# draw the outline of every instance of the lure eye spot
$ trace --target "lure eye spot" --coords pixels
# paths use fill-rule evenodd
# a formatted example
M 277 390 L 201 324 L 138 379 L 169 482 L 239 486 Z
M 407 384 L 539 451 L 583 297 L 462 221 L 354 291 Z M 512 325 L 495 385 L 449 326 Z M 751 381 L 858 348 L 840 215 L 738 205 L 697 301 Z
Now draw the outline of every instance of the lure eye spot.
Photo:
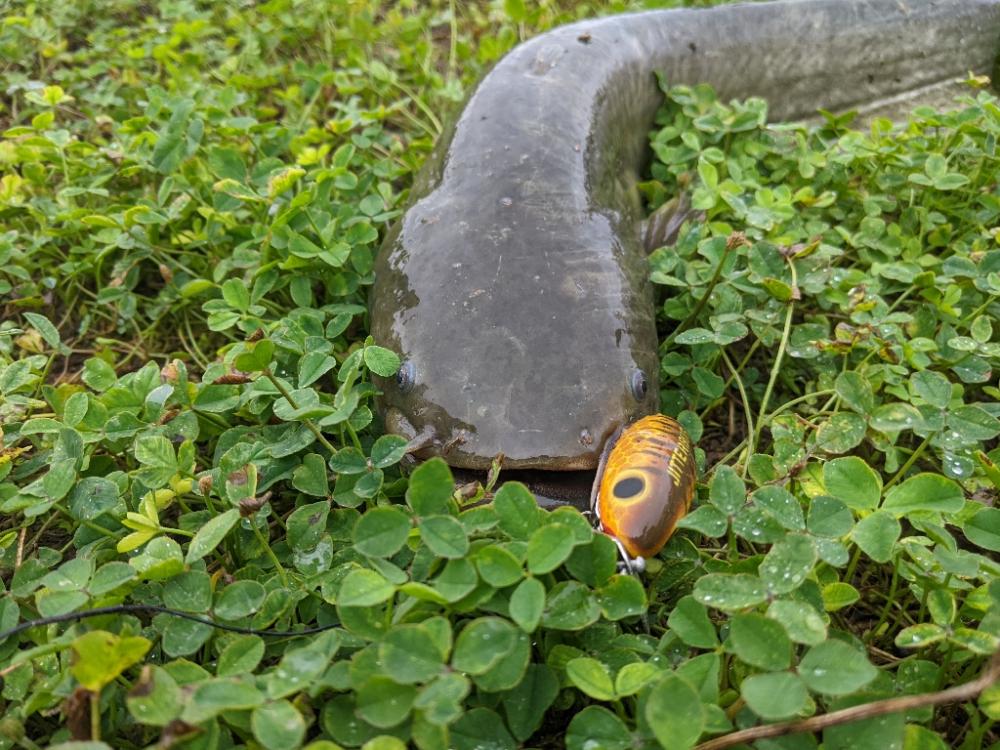
M 407 361 L 402 364 L 396 375 L 396 384 L 399 391 L 404 394 L 408 393 L 414 388 L 416 375 L 414 363 Z
M 648 389 L 648 381 L 645 373 L 641 370 L 635 370 L 631 376 L 630 385 L 631 395 L 638 401 L 643 401 L 647 395 Z
M 645 489 L 645 482 L 641 477 L 629 476 L 618 481 L 613 487 L 612 494 L 618 499 L 625 500 L 640 494 Z

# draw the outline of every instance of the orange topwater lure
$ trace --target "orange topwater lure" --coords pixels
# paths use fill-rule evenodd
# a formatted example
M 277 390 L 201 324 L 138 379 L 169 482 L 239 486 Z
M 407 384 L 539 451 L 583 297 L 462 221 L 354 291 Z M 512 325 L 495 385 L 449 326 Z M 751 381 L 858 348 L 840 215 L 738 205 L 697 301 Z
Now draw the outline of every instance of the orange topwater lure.
M 677 523 L 689 510 L 695 489 L 696 471 L 692 440 L 677 421 L 664 415 L 651 415 L 625 427 L 616 440 L 612 438 L 605 450 L 591 502 L 601 530 L 614 538 L 627 558 L 625 562 L 628 569 L 643 568 L 643 560 L 657 554 L 672 534 Z

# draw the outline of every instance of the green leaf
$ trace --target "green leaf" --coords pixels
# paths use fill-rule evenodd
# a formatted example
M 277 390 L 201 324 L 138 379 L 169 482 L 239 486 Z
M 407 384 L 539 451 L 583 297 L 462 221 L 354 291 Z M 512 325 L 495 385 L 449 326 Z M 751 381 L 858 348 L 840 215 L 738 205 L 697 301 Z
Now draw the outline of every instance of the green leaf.
M 837 376 L 835 383 L 835 387 L 837 394 L 843 402 L 856 412 L 863 415 L 869 415 L 875 407 L 875 400 L 870 382 L 860 373 L 852 369 Z
M 320 501 L 299 506 L 286 519 L 287 541 L 294 550 L 312 551 L 325 536 L 330 507 L 326 501 Z M 317 465 L 325 467 L 321 457 L 317 456 Z
M 58 331 L 48 318 L 40 314 L 29 312 L 24 312 L 23 314 L 26 320 L 39 332 L 46 343 L 53 349 L 57 351 L 61 349 L 61 338 Z
M 357 689 L 357 715 L 373 726 L 380 728 L 391 728 L 403 722 L 410 713 L 417 694 L 416 688 L 409 685 L 401 685 L 386 677 L 373 676 Z
M 693 530 L 705 536 L 713 538 L 718 538 L 726 534 L 728 527 L 728 517 L 714 505 L 703 505 L 696 508 L 678 521 L 677 528 L 685 528 Z
M 225 587 L 217 595 L 214 611 L 216 617 L 226 620 L 233 621 L 249 616 L 258 610 L 265 600 L 266 590 L 258 581 L 245 580 L 234 582 Z
M 442 459 L 435 457 L 419 465 L 410 476 L 406 497 L 409 505 L 418 516 L 449 513 L 449 500 L 454 490 L 454 481 L 449 467 Z
M 784 539 L 774 544 L 759 567 L 759 574 L 771 592 L 782 594 L 790 592 L 798 588 L 812 571 L 818 555 L 812 539 L 805 534 L 788 534 Z
M 668 626 L 688 646 L 705 649 L 713 649 L 719 644 L 715 628 L 709 618 L 707 609 L 691 595 L 680 598 L 668 616 Z
M 581 630 L 597 621 L 600 615 L 599 605 L 587 587 L 574 581 L 564 581 L 557 584 L 548 592 L 542 618 L 542 624 L 547 628 L 555 630 Z
M 860 651 L 841 641 L 829 640 L 810 649 L 799 663 L 798 674 L 809 689 L 827 695 L 846 695 L 857 691 L 876 678 L 878 671 Z
M 956 627 L 950 636 L 949 641 L 975 654 L 986 656 L 994 655 L 1000 648 L 1000 637 L 991 633 L 981 630 L 975 630 L 965 627 Z
M 498 617 L 481 617 L 470 622 L 459 634 L 456 640 L 452 661 L 452 667 L 461 672 L 472 675 L 483 674 L 493 668 L 510 653 L 516 643 L 517 631 L 509 622 Z
M 111 561 L 98 568 L 87 586 L 88 592 L 93 596 L 99 596 L 113 591 L 136 577 L 136 570 L 126 563 L 118 561 Z
M 337 605 L 351 607 L 370 607 L 386 601 L 394 595 L 396 588 L 381 575 L 373 570 L 363 569 L 354 569 L 344 579 L 341 585 L 337 599 Z
M 514 750 L 517 746 L 500 717 L 492 710 L 479 707 L 467 712 L 451 726 L 450 737 L 452 745 L 451 750 L 482 750 L 486 747 L 490 750 Z
M 453 722 L 463 714 L 463 702 L 471 688 L 469 681 L 465 676 L 453 672 L 441 675 L 419 690 L 414 706 L 421 711 L 423 716 L 431 723 L 439 725 L 446 725 Z
M 860 521 L 851 532 L 851 537 L 858 547 L 875 562 L 884 563 L 891 559 L 895 544 L 901 533 L 901 526 L 898 520 L 890 513 L 884 510 L 880 510 L 867 516 Z
M 860 444 L 866 435 L 867 424 L 859 415 L 848 412 L 840 412 L 832 415 L 828 420 L 821 422 L 817 431 L 817 446 L 827 453 L 838 454 L 847 453 Z
M 826 611 L 837 611 L 857 602 L 860 598 L 859 592 L 850 584 L 843 582 L 833 582 L 822 587 L 822 595 Z
M 972 517 L 967 520 L 962 528 L 964 534 L 969 541 L 984 549 L 994 552 L 1000 552 L 1000 509 L 985 507 L 977 511 Z
M 735 611 L 760 604 L 767 599 L 767 587 L 761 579 L 747 574 L 726 574 L 716 573 L 703 576 L 695 584 L 693 595 L 699 603 L 725 611 Z
M 891 513 L 898 518 L 916 511 L 928 511 L 944 513 L 956 513 L 964 508 L 964 497 L 961 487 L 955 482 L 937 474 L 922 473 L 908 479 L 901 484 L 888 490 L 881 509 Z
M 245 283 L 239 279 L 227 279 L 220 287 L 221 294 L 225 302 L 231 307 L 240 312 L 245 313 L 250 309 L 251 303 L 250 291 Z
M 390 557 L 400 550 L 405 543 L 411 529 L 411 521 L 406 512 L 396 507 L 383 506 L 370 509 L 359 517 L 354 529 L 353 538 L 356 549 L 362 554 L 381 558 Z
M 733 515 L 743 507 L 747 499 L 746 485 L 731 467 L 723 465 L 717 469 L 711 481 L 709 498 L 711 503 L 726 515 Z
M 615 678 L 615 692 L 622 697 L 638 693 L 643 687 L 657 678 L 664 670 L 649 662 L 632 662 L 622 667 Z
M 544 664 L 529 664 L 524 677 L 516 687 L 503 696 L 503 704 L 508 726 L 516 738 L 522 742 L 532 736 L 541 726 L 547 711 L 559 694 L 559 682 L 552 669 Z M 567 744 L 570 741 L 567 735 Z
M 147 544 L 142 553 L 131 558 L 128 563 L 134 567 L 141 577 L 148 580 L 163 580 L 168 579 L 182 572 L 184 568 L 183 555 L 179 544 L 172 539 L 162 536 L 152 540 Z
M 819 536 L 834 538 L 839 538 L 849 534 L 854 524 L 853 515 L 844 502 L 836 498 L 821 495 L 812 498 L 808 511 L 807 526 L 810 533 Z
M 379 656 L 387 672 L 396 681 L 405 684 L 413 684 L 427 682 L 442 672 L 444 659 L 430 633 L 422 625 L 396 625 L 388 632 L 379 646 Z
M 947 635 L 947 631 L 939 625 L 931 623 L 922 623 L 899 630 L 894 639 L 895 645 L 900 648 L 922 648 L 945 639 Z
M 271 363 L 275 348 L 274 343 L 267 338 L 256 342 L 244 344 L 246 350 L 234 357 L 234 365 L 236 369 L 246 373 L 263 371 L 268 368 Z
M 983 690 L 979 697 L 979 707 L 987 717 L 995 721 L 1000 719 L 1000 682 L 994 682 L 992 685 Z
M 265 645 L 263 640 L 260 636 L 250 635 L 239 636 L 228 642 L 219 655 L 216 664 L 216 673 L 218 677 L 234 676 L 252 673 L 261 662 L 265 652 Z
M 448 562 L 442 571 L 433 582 L 433 588 L 441 594 L 447 602 L 455 602 L 463 598 L 473 590 L 480 580 L 472 563 L 465 559 L 453 559 Z
M 500 528 L 512 538 L 526 540 L 530 538 L 539 525 L 539 511 L 535 498 L 525 486 L 518 482 L 506 482 L 497 492 L 494 499 L 494 507 L 496 511 Z
M 189 545 L 184 561 L 188 564 L 201 559 L 214 550 L 236 524 L 240 517 L 239 509 L 233 508 L 212 518 L 199 528 Z
M 227 712 L 253 709 L 263 704 L 265 700 L 264 696 L 254 685 L 251 679 L 236 677 L 230 677 L 207 680 L 200 683 L 190 693 L 182 715 L 182 720 L 191 723 L 198 723 Z
M 107 390 L 117 382 L 117 377 L 114 367 L 104 360 L 97 357 L 93 357 L 85 361 L 82 376 L 84 383 L 97 392 L 102 392 Z
M 120 636 L 101 630 L 92 630 L 78 637 L 70 644 L 76 657 L 69 671 L 83 687 L 94 692 L 100 692 L 102 688 L 120 675 L 127 669 L 142 660 L 152 645 L 148 639 L 137 636 Z
M 896 713 L 843 725 L 829 727 L 823 731 L 823 750 L 885 750 L 889 748 L 899 747 L 904 733 L 905 716 L 901 713 Z M 852 700 L 846 702 L 850 703 L 861 702 L 860 697 L 857 701 Z M 910 747 L 905 750 L 915 750 Z
M 239 150 L 217 146 L 208 150 L 208 166 L 214 176 L 221 179 L 226 178 L 241 182 L 246 180 L 246 167 Z
M 384 469 L 396 464 L 405 456 L 408 442 L 405 438 L 397 435 L 383 435 L 376 440 L 371 449 L 371 460 L 376 468 Z
M 873 428 L 882 432 L 893 433 L 905 430 L 912 430 L 923 426 L 923 419 L 919 411 L 909 404 L 901 402 L 880 405 L 871 414 L 870 423 Z
M 168 438 L 162 435 L 147 435 L 136 439 L 134 446 L 135 459 L 144 466 L 137 472 L 137 478 L 151 489 L 157 489 L 164 486 L 179 470 L 173 446 Z
M 771 603 L 767 611 L 767 616 L 773 620 L 780 623 L 793 642 L 809 645 L 816 645 L 823 642 L 827 637 L 827 630 L 825 622 L 819 613 L 807 603 L 793 600 L 776 600 Z
M 566 665 L 567 676 L 571 683 L 584 693 L 592 698 L 602 701 L 614 700 L 616 696 L 611 676 L 606 667 L 595 659 L 587 657 L 580 657 L 570 660 Z
M 878 505 L 882 490 L 882 478 L 860 458 L 851 456 L 830 460 L 823 465 L 823 481 L 827 494 L 842 500 L 849 508 L 860 511 L 874 510 Z
M 593 534 L 589 543 L 576 545 L 565 564 L 566 568 L 575 579 L 594 587 L 602 585 L 609 580 L 616 571 L 620 553 L 612 540 L 604 534 Z
M 947 419 L 948 427 L 963 440 L 969 443 L 974 443 L 994 439 L 1000 432 L 1000 421 L 985 410 L 978 406 L 964 405 L 948 412 Z
M 390 377 L 396 374 L 401 364 L 399 357 L 392 351 L 379 346 L 369 345 L 364 348 L 364 353 L 363 357 L 366 365 L 372 372 L 383 377 Z
M 141 724 L 164 727 L 179 716 L 182 710 L 184 697 L 179 686 L 172 676 L 163 668 L 151 665 L 143 670 L 139 680 L 134 684 L 126 699 L 128 709 L 134 719 Z
M 254 708 L 251 717 L 251 725 L 254 736 L 266 750 L 293 750 L 300 747 L 306 731 L 306 723 L 299 711 L 288 700 L 277 700 Z
M 927 370 L 911 374 L 910 382 L 913 392 L 929 404 L 940 409 L 947 408 L 951 400 L 952 387 L 950 381 L 942 374 Z
M 524 572 L 520 561 L 508 550 L 498 545 L 492 544 L 476 550 L 475 563 L 480 576 L 483 580 L 493 586 L 500 588 L 512 585 L 523 578 Z
M 298 370 L 298 388 L 304 388 L 313 384 L 328 372 L 336 367 L 337 363 L 335 358 L 321 351 L 309 351 L 304 354 L 299 361 Z
M 805 711 L 809 704 L 808 692 L 800 679 L 794 674 L 787 672 L 778 672 L 767 674 L 756 674 L 745 679 L 740 688 L 741 694 L 752 711 L 767 721 L 775 721 L 796 716 Z
M 650 690 L 645 706 L 645 718 L 650 728 L 661 745 L 672 750 L 685 750 L 694 746 L 704 729 L 706 717 L 704 708 L 697 692 L 685 679 L 673 674 L 668 674 Z
M 534 632 L 541 620 L 545 605 L 545 586 L 535 578 L 525 578 L 514 590 L 510 598 L 509 611 L 512 620 L 525 632 L 530 633 Z
M 791 665 L 792 644 L 785 630 L 779 622 L 756 613 L 734 615 L 730 623 L 730 631 L 727 645 L 738 658 L 749 665 L 770 671 L 786 669 Z
M 469 548 L 469 542 L 464 529 L 460 522 L 452 516 L 444 515 L 422 517 L 418 526 L 423 541 L 432 552 L 439 557 L 448 558 L 459 558 L 465 556 Z
M 329 497 L 329 488 L 326 462 L 320 454 L 310 453 L 302 456 L 302 464 L 293 471 L 292 478 L 292 487 L 306 494 L 317 497 Z
M 643 614 L 646 610 L 647 604 L 646 590 L 638 579 L 630 575 L 614 575 L 611 580 L 597 590 L 598 601 L 602 614 L 607 620 L 614 621 Z
M 550 572 L 562 565 L 570 555 L 577 541 L 568 526 L 556 523 L 551 523 L 534 531 L 529 539 L 527 551 L 527 563 L 529 571 L 533 574 L 538 575 Z M 501 526 L 505 523 L 501 515 Z
M 633 746 L 633 738 L 624 722 L 617 716 L 606 708 L 598 706 L 588 706 L 574 715 L 567 728 L 565 740 L 567 750 L 627 750 Z

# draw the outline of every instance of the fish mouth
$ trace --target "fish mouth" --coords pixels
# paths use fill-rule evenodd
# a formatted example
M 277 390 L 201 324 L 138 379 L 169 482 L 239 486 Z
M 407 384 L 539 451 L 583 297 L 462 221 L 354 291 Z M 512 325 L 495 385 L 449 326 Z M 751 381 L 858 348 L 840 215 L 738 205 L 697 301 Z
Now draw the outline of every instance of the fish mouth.
M 519 482 L 525 485 L 535 497 L 539 506 L 545 509 L 552 509 L 564 506 L 572 506 L 585 513 L 590 510 L 592 492 L 597 476 L 596 468 L 562 471 L 556 471 L 536 468 L 522 469 L 501 469 L 494 487 L 499 487 L 508 482 Z M 458 486 L 480 484 L 485 485 L 487 478 L 487 471 L 452 467 L 452 473 Z

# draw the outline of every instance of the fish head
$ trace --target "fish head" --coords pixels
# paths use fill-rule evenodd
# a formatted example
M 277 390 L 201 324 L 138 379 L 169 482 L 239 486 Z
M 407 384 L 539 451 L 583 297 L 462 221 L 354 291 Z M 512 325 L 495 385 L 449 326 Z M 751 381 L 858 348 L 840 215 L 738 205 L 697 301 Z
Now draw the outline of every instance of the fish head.
M 502 200 L 493 212 L 441 204 L 433 194 L 411 208 L 389 236 L 377 262 L 371 306 L 372 333 L 378 343 L 398 351 L 403 363 L 395 377 L 375 379 L 381 394 L 376 401 L 388 431 L 411 439 L 418 458 L 440 455 L 454 468 L 484 470 L 501 453 L 505 469 L 564 472 L 595 469 L 605 439 L 624 423 L 657 410 L 659 400 L 657 341 L 645 258 L 637 248 L 623 248 L 608 218 L 594 214 L 573 222 L 547 222 L 523 210 L 516 221 L 535 223 L 534 232 L 506 231 Z

